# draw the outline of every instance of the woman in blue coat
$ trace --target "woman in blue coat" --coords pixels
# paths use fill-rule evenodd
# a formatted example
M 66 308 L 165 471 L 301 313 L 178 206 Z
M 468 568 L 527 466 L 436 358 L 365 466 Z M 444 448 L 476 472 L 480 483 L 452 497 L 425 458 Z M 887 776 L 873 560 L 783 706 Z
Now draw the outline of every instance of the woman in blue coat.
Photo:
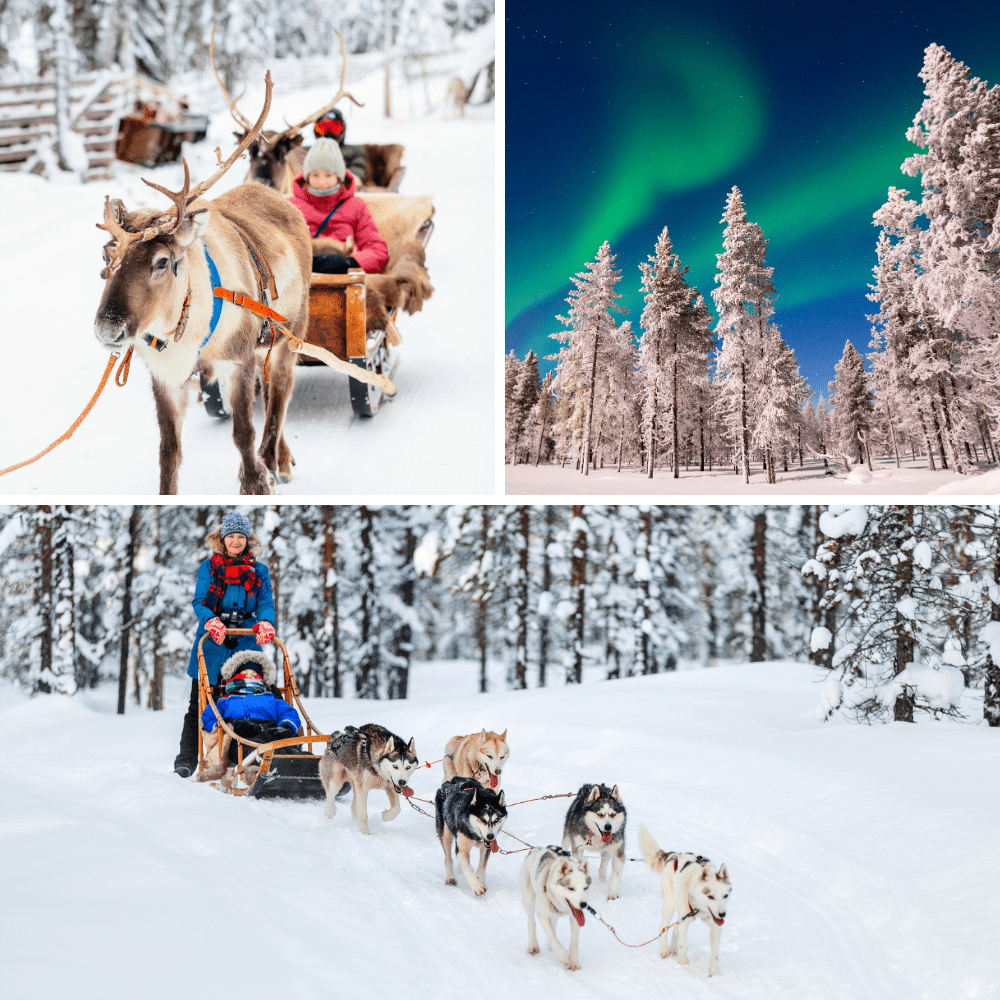
M 209 535 L 207 540 L 214 554 L 200 565 L 192 606 L 200 622 L 189 661 L 188 674 L 193 678 L 189 707 L 184 719 L 179 752 L 175 760 L 174 771 L 183 777 L 189 777 L 197 766 L 198 689 L 198 643 L 206 632 L 211 636 L 203 648 L 209 681 L 213 686 L 217 684 L 222 664 L 235 653 L 268 644 L 274 635 L 274 601 L 267 567 L 255 559 L 261 548 L 245 517 L 233 511 L 223 518 L 220 530 Z M 253 629 L 253 636 L 227 636 L 229 628 Z

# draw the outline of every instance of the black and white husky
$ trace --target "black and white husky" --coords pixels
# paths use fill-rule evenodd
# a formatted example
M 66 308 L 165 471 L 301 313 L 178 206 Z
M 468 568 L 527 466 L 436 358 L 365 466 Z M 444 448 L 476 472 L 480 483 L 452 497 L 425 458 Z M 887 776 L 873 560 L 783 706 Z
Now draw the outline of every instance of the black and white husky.
M 385 791 L 391 807 L 381 813 L 384 821 L 394 820 L 400 811 L 398 794 L 409 796 L 414 794 L 407 784 L 408 776 L 418 765 L 413 738 L 408 743 L 378 724 L 367 724 L 360 727 L 347 726 L 344 731 L 333 733 L 319 765 L 319 773 L 326 795 L 326 816 L 332 818 L 336 813 L 335 799 L 347 781 L 353 788 L 352 812 L 361 833 L 368 834 L 367 797 L 369 791 L 380 788 Z
M 587 846 L 594 848 L 601 854 L 599 877 L 604 879 L 610 858 L 612 871 L 607 899 L 612 900 L 618 898 L 621 875 L 624 867 L 626 811 L 617 786 L 610 788 L 602 784 L 583 784 L 570 806 L 565 819 L 562 846 L 581 856 Z
M 586 891 L 591 883 L 587 860 L 576 857 L 560 847 L 549 846 L 548 848 L 533 848 L 527 855 L 521 867 L 519 878 L 523 905 L 528 917 L 529 943 L 528 954 L 537 954 L 539 950 L 535 925 L 536 917 L 541 923 L 552 949 L 563 964 L 570 970 L 579 970 L 579 929 L 585 922 L 583 909 L 586 904 Z M 556 937 L 553 922 L 563 916 L 570 917 L 570 948 L 568 954 Z
M 457 776 L 441 785 L 435 794 L 435 818 L 437 833 L 445 855 L 446 885 L 457 884 L 453 867 L 452 852 L 453 843 L 462 870 L 476 896 L 484 895 L 486 888 L 484 877 L 489 854 L 497 850 L 497 835 L 507 818 L 504 794 L 483 787 L 474 779 Z M 480 863 L 477 871 L 473 872 L 470 861 L 470 851 L 477 844 L 480 850 Z
M 660 954 L 663 959 L 675 954 L 680 964 L 687 964 L 687 931 L 694 919 L 699 917 L 709 928 L 711 949 L 708 976 L 716 975 L 718 968 L 718 957 L 722 926 L 724 922 L 731 888 L 725 864 L 718 869 L 706 858 L 687 853 L 667 852 L 660 849 L 652 835 L 644 825 L 640 825 L 639 842 L 644 859 L 657 872 L 661 872 L 662 914 L 662 931 L 660 939 Z M 667 942 L 667 931 L 675 908 L 678 918 L 669 948 Z

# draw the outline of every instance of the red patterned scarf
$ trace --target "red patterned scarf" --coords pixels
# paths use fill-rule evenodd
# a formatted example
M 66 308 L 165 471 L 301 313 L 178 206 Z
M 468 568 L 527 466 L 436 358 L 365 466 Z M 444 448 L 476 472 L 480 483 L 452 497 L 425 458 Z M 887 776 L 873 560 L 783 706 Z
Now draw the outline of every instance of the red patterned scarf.
M 255 567 L 255 559 L 252 553 L 234 557 L 216 553 L 211 556 L 210 564 L 212 580 L 207 596 L 202 603 L 217 615 L 227 585 L 242 585 L 249 594 L 253 594 L 255 598 L 260 589 L 261 583 Z

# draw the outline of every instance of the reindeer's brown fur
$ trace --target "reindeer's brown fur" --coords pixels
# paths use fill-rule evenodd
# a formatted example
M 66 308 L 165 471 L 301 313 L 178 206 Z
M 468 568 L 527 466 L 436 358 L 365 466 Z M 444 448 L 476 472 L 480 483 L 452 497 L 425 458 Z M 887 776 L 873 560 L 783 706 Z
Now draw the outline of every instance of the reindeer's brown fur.
M 278 138 L 278 142 L 274 143 L 275 138 L 283 135 L 272 130 L 261 132 L 261 140 L 251 144 L 248 149 L 251 164 L 244 182 L 258 182 L 272 187 L 286 198 L 292 195 L 294 179 L 301 173 L 307 150 L 303 145 L 304 137 L 300 134 L 287 139 Z M 247 133 L 233 133 L 241 140 Z
M 203 237 L 219 270 L 222 287 L 258 299 L 257 279 L 248 253 L 232 221 L 247 232 L 271 265 L 279 295 L 272 297 L 272 308 L 288 318 L 291 335 L 304 339 L 308 318 L 308 297 L 311 262 L 310 237 L 303 216 L 278 193 L 258 184 L 242 185 L 210 201 L 195 200 L 177 232 L 131 246 L 117 270 L 108 276 L 95 323 L 95 333 L 101 342 L 115 351 L 134 341 L 135 350 L 150 369 L 160 431 L 160 493 L 176 494 L 181 454 L 180 440 L 188 377 L 199 372 L 211 379 L 227 373 L 234 442 L 241 455 L 240 488 L 244 494 L 270 493 L 269 470 L 284 482 L 291 478 L 291 456 L 282 434 L 284 415 L 294 382 L 294 355 L 282 344 L 274 349 L 270 362 L 271 386 L 259 456 L 254 453 L 253 402 L 255 386 L 255 351 L 261 320 L 248 311 L 224 302 L 217 330 L 203 350 L 197 351 L 207 332 L 214 302 L 208 268 L 198 237 Z M 143 209 L 129 214 L 118 202 L 113 211 L 126 230 L 136 232 L 151 225 L 162 214 Z M 169 335 L 180 315 L 190 276 L 192 295 L 188 324 L 182 339 L 175 343 Z M 143 342 L 147 332 L 169 344 L 161 354 Z M 159 270 L 154 265 L 168 255 L 170 264 Z
M 383 330 L 391 312 L 399 307 L 411 315 L 421 310 L 424 302 L 434 291 L 424 264 L 425 254 L 424 247 L 416 241 L 409 241 L 399 248 L 397 253 L 392 257 L 384 273 L 368 275 L 366 279 L 367 289 L 367 306 L 366 325 L 368 331 Z

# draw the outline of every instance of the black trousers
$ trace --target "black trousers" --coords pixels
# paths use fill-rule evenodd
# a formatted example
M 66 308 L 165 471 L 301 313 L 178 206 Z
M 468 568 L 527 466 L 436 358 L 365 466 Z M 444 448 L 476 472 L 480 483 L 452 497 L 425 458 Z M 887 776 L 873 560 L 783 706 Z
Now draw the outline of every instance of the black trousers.
M 198 761 L 198 736 L 199 714 L 198 710 L 199 692 L 197 679 L 192 679 L 191 692 L 188 709 L 184 717 L 179 752 L 175 760 L 175 766 L 185 763 L 195 766 Z

